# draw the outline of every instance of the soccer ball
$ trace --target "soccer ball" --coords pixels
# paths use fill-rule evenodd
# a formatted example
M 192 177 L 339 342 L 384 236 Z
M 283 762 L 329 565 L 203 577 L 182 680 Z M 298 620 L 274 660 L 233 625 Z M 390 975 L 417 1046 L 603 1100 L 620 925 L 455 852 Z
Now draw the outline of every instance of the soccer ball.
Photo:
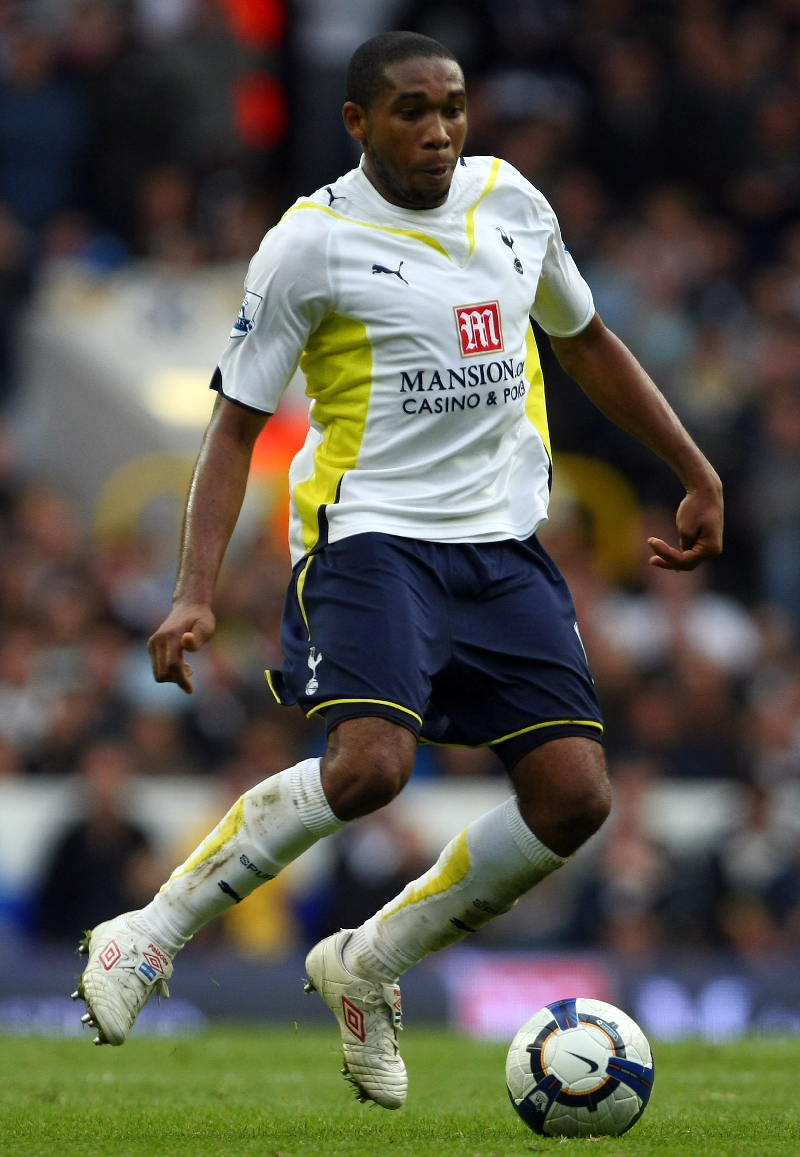
M 654 1081 L 654 1061 L 648 1041 L 634 1021 L 615 1006 L 593 999 L 571 998 L 545 1006 L 521 1027 L 511 1045 L 506 1062 L 506 1081 L 511 1102 L 519 1116 L 536 1133 L 551 1136 L 619 1136 L 636 1124 L 648 1104 Z

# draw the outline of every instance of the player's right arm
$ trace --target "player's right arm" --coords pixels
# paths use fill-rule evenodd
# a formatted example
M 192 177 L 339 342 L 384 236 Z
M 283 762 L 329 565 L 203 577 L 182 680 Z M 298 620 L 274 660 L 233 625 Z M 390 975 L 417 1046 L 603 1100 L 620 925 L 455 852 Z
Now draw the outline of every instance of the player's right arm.
M 178 578 L 171 613 L 148 642 L 155 680 L 175 683 L 188 693 L 192 693 L 191 669 L 183 660 L 183 650 L 196 651 L 214 634 L 216 623 L 211 604 L 216 580 L 244 498 L 254 443 L 293 375 L 308 338 L 330 309 L 331 301 L 325 253 L 330 217 L 314 210 L 291 213 L 266 236 L 247 273 L 245 298 L 212 384 L 218 395 L 193 477 L 184 518 Z
M 184 517 L 178 576 L 171 613 L 148 642 L 155 680 L 159 682 L 175 682 L 187 693 L 193 692 L 192 669 L 184 660 L 183 651 L 196 652 L 215 632 L 216 622 L 211 605 L 213 592 L 225 552 L 236 524 L 245 494 L 254 444 L 269 415 L 244 408 L 219 394 L 217 398 L 192 479 Z

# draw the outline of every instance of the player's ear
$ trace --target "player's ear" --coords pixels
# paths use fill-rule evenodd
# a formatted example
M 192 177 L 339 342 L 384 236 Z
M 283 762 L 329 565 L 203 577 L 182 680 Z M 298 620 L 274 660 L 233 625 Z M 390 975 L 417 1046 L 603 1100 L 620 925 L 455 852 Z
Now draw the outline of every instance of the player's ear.
M 364 108 L 352 101 L 347 101 L 344 105 L 342 110 L 345 127 L 348 133 L 355 139 L 364 144 L 367 138 L 367 114 Z

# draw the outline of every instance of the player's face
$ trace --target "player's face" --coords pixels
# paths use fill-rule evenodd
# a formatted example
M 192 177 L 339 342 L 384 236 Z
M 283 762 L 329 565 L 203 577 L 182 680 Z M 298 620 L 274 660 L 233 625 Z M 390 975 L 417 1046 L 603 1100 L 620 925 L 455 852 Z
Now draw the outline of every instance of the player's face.
M 461 70 L 454 61 L 440 58 L 413 58 L 385 68 L 389 87 L 377 97 L 367 113 L 352 104 L 345 106 L 345 120 L 350 133 L 361 141 L 365 151 L 367 176 L 390 202 L 409 208 L 433 208 L 445 201 L 463 145 L 467 128 L 464 80 Z

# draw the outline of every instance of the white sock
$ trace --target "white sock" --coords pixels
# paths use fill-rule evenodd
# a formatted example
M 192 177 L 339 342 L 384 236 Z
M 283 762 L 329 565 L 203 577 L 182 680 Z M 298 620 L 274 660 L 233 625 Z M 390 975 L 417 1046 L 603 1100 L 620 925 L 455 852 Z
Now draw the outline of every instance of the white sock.
M 354 932 L 343 953 L 345 967 L 355 974 L 390 983 L 425 955 L 454 943 L 510 909 L 524 893 L 567 861 L 546 848 L 524 823 L 514 797 L 471 824 L 446 847 L 436 864 Z
M 399 977 L 400 970 L 384 963 L 376 954 L 371 947 L 366 934 L 366 926 L 363 925 L 353 931 L 352 935 L 343 948 L 342 955 L 344 966 L 355 976 L 368 978 L 381 983 L 395 983 Z
M 177 868 L 152 902 L 137 915 L 137 922 L 169 955 L 174 955 L 203 925 L 254 891 L 323 837 L 345 826 L 333 813 L 324 794 L 320 778 L 320 759 L 309 759 L 266 780 L 246 792 L 182 866 Z

